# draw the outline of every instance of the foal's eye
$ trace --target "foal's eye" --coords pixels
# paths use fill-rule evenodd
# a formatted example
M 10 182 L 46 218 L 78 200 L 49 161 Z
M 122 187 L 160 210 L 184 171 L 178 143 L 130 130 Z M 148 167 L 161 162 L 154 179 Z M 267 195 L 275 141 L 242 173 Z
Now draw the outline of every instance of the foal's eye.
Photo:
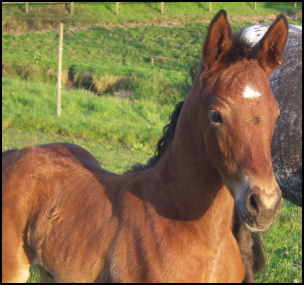
M 210 110 L 209 112 L 210 118 L 213 123 L 222 123 L 223 121 L 221 115 L 218 111 L 214 110 Z

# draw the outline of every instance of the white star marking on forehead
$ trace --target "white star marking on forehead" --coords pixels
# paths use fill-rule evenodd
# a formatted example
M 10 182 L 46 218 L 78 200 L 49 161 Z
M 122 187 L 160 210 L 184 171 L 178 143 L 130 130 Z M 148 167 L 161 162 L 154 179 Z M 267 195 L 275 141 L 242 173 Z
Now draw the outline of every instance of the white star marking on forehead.
M 256 98 L 260 96 L 261 94 L 260 92 L 253 89 L 249 86 L 246 86 L 243 92 L 243 97 L 246 98 Z

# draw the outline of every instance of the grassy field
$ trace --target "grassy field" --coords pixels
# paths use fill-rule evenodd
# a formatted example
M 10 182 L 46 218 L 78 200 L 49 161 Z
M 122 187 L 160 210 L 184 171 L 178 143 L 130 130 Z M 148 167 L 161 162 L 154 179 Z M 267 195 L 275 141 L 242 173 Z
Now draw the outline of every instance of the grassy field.
M 161 105 L 151 100 L 131 100 L 127 98 L 123 98 L 111 96 L 96 96 L 92 93 L 81 90 L 63 90 L 62 97 L 62 115 L 59 120 L 56 116 L 56 89 L 54 85 L 45 83 L 33 83 L 5 77 L 2 84 L 3 88 L 3 101 L 2 126 L 4 129 L 12 127 L 17 128 L 31 132 L 35 130 L 44 133 L 56 135 L 56 134 L 91 140 L 115 143 L 137 149 L 149 151 L 153 150 L 155 146 L 155 139 L 160 137 L 163 126 L 174 106 L 169 104 Z
M 66 13 L 62 15 L 66 21 L 64 37 L 63 64 L 63 81 L 65 86 L 83 87 L 98 94 L 116 94 L 133 98 L 146 98 L 163 102 L 176 101 L 185 96 L 191 83 L 191 79 L 189 75 L 190 68 L 194 68 L 201 55 L 202 44 L 205 37 L 208 24 L 211 18 L 219 8 L 226 8 L 234 30 L 262 21 L 272 22 L 280 11 L 295 17 L 287 17 L 290 23 L 301 24 L 301 2 L 296 9 L 291 3 L 259 3 L 257 11 L 252 9 L 252 3 L 214 3 L 213 12 L 209 13 L 205 6 L 209 3 L 169 3 L 165 15 L 160 15 L 157 11 L 158 3 L 122 4 L 120 16 L 113 15 L 111 8 L 114 4 L 76 4 L 74 17 L 70 17 Z M 17 77 L 22 79 L 49 82 L 55 82 L 57 69 L 57 53 L 58 21 L 62 19 L 55 13 L 51 13 L 52 9 L 59 9 L 58 6 L 33 6 L 29 15 L 25 14 L 19 6 L 2 6 L 3 14 L 3 26 L 5 31 L 6 24 L 14 27 L 13 32 L 4 33 L 2 37 L 3 49 L 2 70 L 4 75 Z M 34 22 L 33 27 L 28 27 L 24 33 L 18 33 L 18 27 L 27 27 L 26 21 Z M 50 23 L 50 28 L 41 31 L 39 23 Z M 115 25 L 119 19 L 121 25 Z M 155 23 L 155 18 L 161 21 Z M 133 18 L 137 20 L 135 25 Z
M 75 2 L 75 11 L 72 17 L 62 4 L 56 5 L 44 5 L 31 3 L 29 14 L 25 14 L 25 5 L 2 5 L 3 25 L 5 31 L 22 33 L 28 31 L 54 28 L 61 20 L 72 27 L 78 26 L 103 25 L 119 25 L 154 24 L 158 25 L 172 23 L 204 22 L 208 23 L 218 10 L 225 9 L 232 17 L 237 17 L 237 21 L 247 21 L 248 17 L 253 17 L 262 20 L 272 14 L 284 13 L 291 17 L 292 21 L 302 22 L 302 15 L 295 20 L 292 18 L 296 13 L 302 9 L 302 3 L 298 2 L 296 7 L 294 7 L 294 2 L 258 2 L 256 11 L 254 8 L 254 2 L 212 2 L 212 12 L 209 12 L 209 2 L 177 2 L 165 3 L 164 10 L 164 14 L 160 14 L 160 2 L 124 3 L 120 3 L 119 11 L 119 15 L 116 15 L 116 3 L 79 3 Z
M 302 2 L 295 9 L 294 2 L 269 3 L 257 2 L 257 10 L 253 10 L 253 2 L 239 3 L 213 2 L 213 12 L 209 13 L 209 3 L 165 3 L 165 13 L 160 15 L 160 3 L 120 3 L 119 15 L 115 15 L 115 3 L 75 3 L 75 15 L 71 17 L 62 5 L 47 5 L 30 4 L 30 13 L 26 16 L 23 5 L 2 5 L 3 48 L 2 53 L 2 149 L 19 148 L 29 145 L 46 143 L 58 141 L 74 143 L 83 146 L 93 154 L 104 168 L 121 174 L 137 162 L 145 163 L 153 154 L 156 143 L 162 133 L 162 129 L 177 102 L 185 97 L 191 85 L 191 75 L 201 55 L 201 50 L 209 21 L 220 8 L 226 9 L 234 30 L 262 21 L 271 22 L 277 14 L 284 12 L 288 17 L 289 23 L 302 25 Z M 284 200 L 282 211 L 272 228 L 262 236 L 267 257 L 267 267 L 263 272 L 256 275 L 257 282 L 302 282 L 302 209 Z M 56 85 L 58 25 L 60 21 L 65 21 L 64 50 L 63 54 L 64 84 L 62 99 L 62 115 L 59 120 L 56 116 Z M 39 282 L 39 276 L 33 269 L 32 282 Z

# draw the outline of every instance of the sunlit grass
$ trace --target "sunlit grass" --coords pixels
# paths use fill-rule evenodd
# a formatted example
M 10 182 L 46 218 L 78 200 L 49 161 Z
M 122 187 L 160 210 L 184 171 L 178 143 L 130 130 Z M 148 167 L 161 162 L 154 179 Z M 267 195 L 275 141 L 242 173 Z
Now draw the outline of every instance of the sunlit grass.
M 255 275 L 256 281 L 261 283 L 266 282 L 277 283 L 289 283 L 298 282 L 302 283 L 302 208 L 288 201 L 283 199 L 283 205 L 280 213 L 274 224 L 267 232 L 262 235 L 262 238 L 266 255 L 266 268 L 260 273 Z
M 125 145 L 131 148 L 138 148 L 147 152 L 152 151 L 157 140 L 160 136 L 164 125 L 174 108 L 173 104 L 159 104 L 150 100 L 131 100 L 127 98 L 122 98 L 110 96 L 97 96 L 89 92 L 82 90 L 63 90 L 62 97 L 62 114 L 59 119 L 56 115 L 56 86 L 52 84 L 40 83 L 30 83 L 10 78 L 3 78 L 3 89 L 2 104 L 3 108 L 2 119 L 4 128 L 16 128 L 31 131 L 37 131 L 51 135 L 63 135 L 67 137 L 87 139 L 102 142 L 108 142 Z

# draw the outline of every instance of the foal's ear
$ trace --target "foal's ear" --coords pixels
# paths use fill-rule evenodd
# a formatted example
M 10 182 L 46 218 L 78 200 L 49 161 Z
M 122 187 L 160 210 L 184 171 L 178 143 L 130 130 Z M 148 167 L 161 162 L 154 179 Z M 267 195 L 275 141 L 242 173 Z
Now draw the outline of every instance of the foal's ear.
M 212 69 L 216 67 L 220 63 L 223 58 L 223 56 L 227 55 L 231 47 L 232 43 L 232 31 L 227 19 L 227 15 L 225 10 L 220 10 L 213 19 L 209 26 L 207 37 L 205 41 L 203 49 L 202 66 L 203 73 L 206 74 Z
M 285 45 L 287 40 L 288 34 L 288 26 L 286 18 L 282 15 L 283 14 L 279 15 L 260 41 L 256 45 L 253 50 L 254 56 L 269 76 L 273 70 L 279 65 L 280 65 L 282 61 L 282 57 Z

